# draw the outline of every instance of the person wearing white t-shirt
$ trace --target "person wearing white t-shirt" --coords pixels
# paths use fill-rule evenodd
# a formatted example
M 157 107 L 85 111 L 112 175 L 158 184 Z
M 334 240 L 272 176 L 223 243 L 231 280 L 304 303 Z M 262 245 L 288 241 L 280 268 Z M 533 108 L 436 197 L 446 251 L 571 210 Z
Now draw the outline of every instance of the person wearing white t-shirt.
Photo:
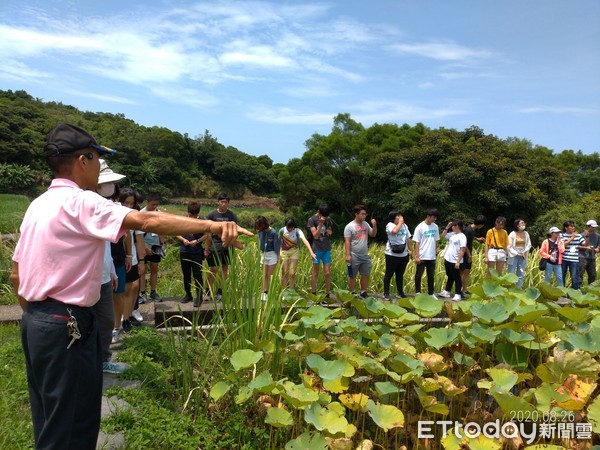
M 452 301 L 462 301 L 462 280 L 460 272 L 460 266 L 467 249 L 467 238 L 463 232 L 464 226 L 463 221 L 454 221 L 449 223 L 443 231 L 441 235 L 449 240 L 444 253 L 444 262 L 447 279 L 445 289 L 439 294 L 441 297 L 448 298 L 451 296 L 451 291 L 454 284 L 455 287 L 455 294 Z M 450 228 L 453 231 L 449 232 Z
M 437 242 L 440 238 L 438 226 L 435 223 L 438 217 L 438 213 L 437 209 L 431 208 L 426 211 L 426 219 L 416 227 L 413 235 L 414 247 L 414 258 L 417 266 L 415 276 L 415 293 L 421 293 L 421 281 L 423 273 L 426 269 L 427 274 L 428 294 L 434 296 L 435 269 L 435 265 L 437 254 Z

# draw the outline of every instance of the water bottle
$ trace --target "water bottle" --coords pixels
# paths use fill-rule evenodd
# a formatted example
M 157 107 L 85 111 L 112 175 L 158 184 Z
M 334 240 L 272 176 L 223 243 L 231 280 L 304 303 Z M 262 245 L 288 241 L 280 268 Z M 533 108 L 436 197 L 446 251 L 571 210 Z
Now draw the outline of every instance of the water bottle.
M 347 267 L 348 277 L 353 278 L 353 272 L 352 265 L 351 263 L 347 263 Z

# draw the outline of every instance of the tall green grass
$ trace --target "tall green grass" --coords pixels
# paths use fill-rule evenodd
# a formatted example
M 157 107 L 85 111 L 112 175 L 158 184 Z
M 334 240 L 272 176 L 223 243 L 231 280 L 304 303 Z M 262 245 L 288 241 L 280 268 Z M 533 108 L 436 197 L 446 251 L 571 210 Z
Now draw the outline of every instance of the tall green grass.
M 26 210 L 30 203 L 29 199 L 25 196 L 21 195 L 5 194 L 0 194 L 0 211 L 3 211 L 0 215 L 0 234 L 17 233 Z

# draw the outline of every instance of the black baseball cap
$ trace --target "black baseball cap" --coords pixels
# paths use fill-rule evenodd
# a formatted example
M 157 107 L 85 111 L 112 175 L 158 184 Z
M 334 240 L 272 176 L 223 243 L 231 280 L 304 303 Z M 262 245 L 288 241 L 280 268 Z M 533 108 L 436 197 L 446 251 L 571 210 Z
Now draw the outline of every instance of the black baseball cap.
M 91 148 L 95 149 L 102 155 L 111 155 L 117 152 L 115 150 L 99 145 L 94 137 L 80 128 L 72 125 L 59 122 L 53 130 L 47 135 L 46 144 L 44 148 L 44 156 L 48 157 L 64 155 L 68 155 L 77 151 Z

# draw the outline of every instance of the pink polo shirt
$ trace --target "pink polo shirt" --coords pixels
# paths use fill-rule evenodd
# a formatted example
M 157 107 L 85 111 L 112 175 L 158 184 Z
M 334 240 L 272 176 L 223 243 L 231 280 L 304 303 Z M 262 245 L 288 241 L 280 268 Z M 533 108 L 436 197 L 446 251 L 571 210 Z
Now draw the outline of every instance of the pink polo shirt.
M 133 210 L 104 199 L 95 192 L 82 190 L 72 181 L 65 179 L 54 179 L 46 192 L 32 202 L 25 215 L 21 228 L 21 235 L 12 259 L 19 265 L 19 295 L 31 302 L 44 300 L 48 297 L 70 304 L 86 307 L 94 305 L 99 299 L 105 247 L 105 241 L 117 242 L 126 230 L 122 228 L 124 217 Z

